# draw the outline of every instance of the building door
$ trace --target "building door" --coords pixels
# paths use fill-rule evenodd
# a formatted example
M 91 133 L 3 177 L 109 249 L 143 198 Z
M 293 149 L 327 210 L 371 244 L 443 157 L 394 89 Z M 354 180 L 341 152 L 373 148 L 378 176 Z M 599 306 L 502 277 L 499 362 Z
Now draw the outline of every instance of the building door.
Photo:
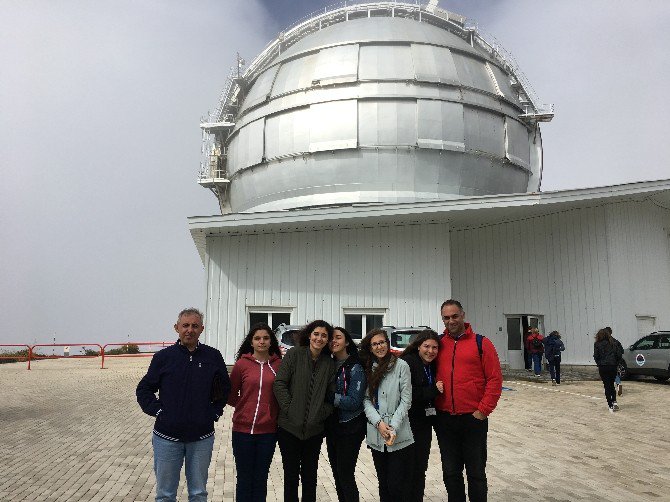
M 650 316 L 646 316 L 636 315 L 637 327 L 638 335 L 638 339 L 648 335 L 655 331 L 656 323 L 656 317 Z
M 536 328 L 544 335 L 543 316 L 530 314 L 514 314 L 506 316 L 507 332 L 507 360 L 510 369 L 520 369 L 527 368 L 527 355 L 525 349 L 525 339 L 529 328 Z

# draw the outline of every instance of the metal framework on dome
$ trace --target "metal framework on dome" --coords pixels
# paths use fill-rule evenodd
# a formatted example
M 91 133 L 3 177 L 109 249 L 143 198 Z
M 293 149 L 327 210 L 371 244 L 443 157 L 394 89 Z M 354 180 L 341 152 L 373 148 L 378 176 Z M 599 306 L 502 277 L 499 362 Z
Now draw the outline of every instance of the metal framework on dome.
M 433 25 L 457 35 L 473 47 L 479 48 L 510 74 L 512 87 L 518 92 L 523 111 L 518 118 L 533 127 L 540 122 L 550 122 L 554 115 L 554 104 L 541 104 L 534 90 L 512 54 L 508 51 L 493 37 L 482 32 L 476 24 L 467 22 L 465 17 L 438 7 L 438 0 L 430 0 L 426 5 L 416 1 L 396 1 L 392 0 L 373 2 L 366 0 L 346 0 L 308 15 L 280 34 L 247 66 L 238 53 L 236 63 L 230 68 L 230 72 L 222 91 L 216 109 L 200 120 L 203 137 L 201 153 L 202 157 L 198 179 L 199 184 L 212 190 L 220 201 L 224 200 L 230 183 L 226 176 L 224 160 L 227 152 L 221 151 L 228 135 L 233 131 L 244 92 L 267 66 L 294 44 L 309 35 L 332 25 L 365 17 L 396 17 L 407 18 Z M 222 213 L 227 212 L 227 208 L 221 207 Z

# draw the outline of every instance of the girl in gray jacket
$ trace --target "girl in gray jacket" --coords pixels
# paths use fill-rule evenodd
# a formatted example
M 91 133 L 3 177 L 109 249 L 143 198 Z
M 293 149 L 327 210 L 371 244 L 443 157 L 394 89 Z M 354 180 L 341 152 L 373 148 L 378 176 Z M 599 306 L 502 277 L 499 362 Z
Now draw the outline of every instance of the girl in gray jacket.
M 406 501 L 409 497 L 414 441 L 407 414 L 411 406 L 412 392 L 410 368 L 407 363 L 391 354 L 387 332 L 378 328 L 369 332 L 360 344 L 361 357 L 366 371 L 368 386 L 364 402 L 364 410 L 368 421 L 366 438 L 368 446 L 371 450 L 379 484 L 379 496 L 381 502 Z

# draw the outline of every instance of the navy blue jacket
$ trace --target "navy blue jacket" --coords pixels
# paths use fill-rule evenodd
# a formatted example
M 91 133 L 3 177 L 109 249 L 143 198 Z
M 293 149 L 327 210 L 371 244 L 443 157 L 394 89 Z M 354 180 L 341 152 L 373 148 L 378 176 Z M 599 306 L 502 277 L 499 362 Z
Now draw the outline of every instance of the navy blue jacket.
M 214 423 L 222 414 L 230 389 L 230 379 L 221 353 L 215 348 L 199 343 L 191 354 L 179 341 L 173 345 L 157 352 L 153 357 L 147 373 L 138 384 L 136 391 L 137 400 L 144 412 L 156 418 L 154 434 L 167 440 L 189 442 L 206 438 L 214 434 Z M 222 396 L 215 401 L 211 400 L 215 377 L 217 378 Z M 158 399 L 155 392 L 159 393 Z
M 565 347 L 560 337 L 554 335 L 550 335 L 545 338 L 545 356 L 548 361 L 561 360 L 561 351 L 565 351 Z
M 339 422 L 342 423 L 349 421 L 363 413 L 363 402 L 367 385 L 365 374 L 360 362 L 356 358 L 349 356 L 336 374 L 336 388 L 334 398 L 334 405 L 337 410 Z

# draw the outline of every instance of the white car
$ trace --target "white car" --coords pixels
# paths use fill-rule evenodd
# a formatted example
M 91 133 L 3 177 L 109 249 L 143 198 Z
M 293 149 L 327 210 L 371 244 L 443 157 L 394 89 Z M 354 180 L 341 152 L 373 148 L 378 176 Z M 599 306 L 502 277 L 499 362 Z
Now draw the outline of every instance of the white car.
M 638 340 L 624 351 L 621 362 L 619 366 L 619 371 L 622 378 L 627 378 L 633 375 L 644 375 L 653 376 L 656 380 L 663 381 L 667 381 L 670 377 L 670 331 L 659 331 L 643 337 Z

